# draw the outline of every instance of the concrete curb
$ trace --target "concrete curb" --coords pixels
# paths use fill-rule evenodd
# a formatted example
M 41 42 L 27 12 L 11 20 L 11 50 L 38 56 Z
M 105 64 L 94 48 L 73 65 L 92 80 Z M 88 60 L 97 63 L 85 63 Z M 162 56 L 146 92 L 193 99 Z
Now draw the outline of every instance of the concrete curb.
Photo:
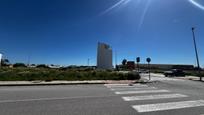
M 61 81 L 63 82 L 57 81 L 48 82 L 40 81 L 35 81 L 31 82 L 27 81 L 17 81 L 13 82 L 9 81 L 0 81 L 0 86 L 43 86 L 58 85 L 83 85 L 90 84 L 88 85 L 101 84 L 126 84 L 133 83 L 131 84 L 140 83 L 149 83 L 147 82 L 142 81 L 138 80 L 140 81 L 130 80 L 124 80 L 120 81 L 114 80 L 116 81 L 112 80 L 110 80 L 104 81 L 106 80 L 103 80 L 99 81 Z
M 91 84 L 106 84 L 104 83 L 59 83 L 53 84 L 55 83 L 51 84 L 47 83 L 48 84 L 45 83 L 43 84 L 0 84 L 0 86 L 45 86 L 54 85 L 52 86 L 57 85 L 78 85 Z

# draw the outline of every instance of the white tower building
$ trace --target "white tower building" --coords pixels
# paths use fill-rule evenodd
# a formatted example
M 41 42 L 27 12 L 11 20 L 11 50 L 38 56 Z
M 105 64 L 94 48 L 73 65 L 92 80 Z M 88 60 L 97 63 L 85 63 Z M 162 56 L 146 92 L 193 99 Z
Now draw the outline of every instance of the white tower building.
M 98 45 L 97 54 L 97 68 L 100 69 L 111 69 L 113 68 L 112 61 L 112 50 L 110 46 L 104 43 L 100 43 L 99 41 Z
M 2 56 L 3 56 L 0 52 L 0 65 L 1 67 Z

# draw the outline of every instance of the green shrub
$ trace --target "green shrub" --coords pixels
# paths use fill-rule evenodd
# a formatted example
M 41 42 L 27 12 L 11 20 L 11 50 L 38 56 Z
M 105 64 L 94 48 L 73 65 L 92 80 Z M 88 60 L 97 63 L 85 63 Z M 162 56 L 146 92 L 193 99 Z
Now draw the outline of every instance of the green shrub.
M 135 72 L 128 72 L 130 73 L 126 74 L 127 76 L 127 80 L 139 80 L 141 78 L 139 74 Z
M 0 81 L 26 81 L 43 80 L 49 82 L 47 81 L 58 80 L 66 80 L 70 81 L 79 80 L 136 80 L 140 79 L 140 78 L 139 74 L 135 73 L 131 73 L 125 74 L 116 72 L 108 71 L 103 71 L 91 70 L 87 71 L 86 69 L 82 70 L 75 70 L 77 69 L 71 70 L 63 70 L 44 68 L 24 68 L 20 67 L 22 68 L 0 68 Z
M 16 63 L 12 66 L 15 67 L 25 67 L 27 66 L 23 63 Z

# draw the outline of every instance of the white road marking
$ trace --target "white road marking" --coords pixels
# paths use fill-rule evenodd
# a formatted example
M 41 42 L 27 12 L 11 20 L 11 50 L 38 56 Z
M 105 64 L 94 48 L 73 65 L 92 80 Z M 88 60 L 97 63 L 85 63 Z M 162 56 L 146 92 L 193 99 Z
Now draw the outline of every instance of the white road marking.
M 93 98 L 100 98 L 111 97 L 109 96 L 79 96 L 77 97 L 58 97 L 44 98 L 39 98 L 33 99 L 35 98 L 31 99 L 33 98 L 29 99 L 23 99 L 9 100 L 0 100 L 0 104 L 3 103 L 12 103 L 21 102 L 25 102 L 40 101 L 46 101 L 61 100 L 65 100 L 74 99 L 78 99 Z
M 150 112 L 159 111 L 170 110 L 177 109 L 188 108 L 195 107 L 204 106 L 204 100 L 196 100 L 192 101 L 188 101 L 176 102 L 162 103 L 152 104 L 140 105 L 136 105 L 132 106 L 133 108 L 139 112 Z
M 106 86 L 128 86 L 128 84 L 103 84 Z
M 173 78 L 175 77 L 172 78 L 166 77 L 164 75 L 156 74 L 151 74 L 152 78 L 151 76 L 151 81 L 184 81 L 186 80 L 175 78 L 177 77 Z M 141 74 L 142 76 L 142 78 L 146 79 L 150 79 L 149 78 L 148 74 Z
M 136 88 L 134 87 L 130 88 L 111 88 L 112 91 L 116 91 L 127 90 L 147 90 L 150 89 L 148 90 L 157 89 L 156 87 L 139 87 L 141 88 L 137 87 Z
M 135 84 L 131 86 L 127 85 L 111 85 L 113 86 L 109 85 L 111 86 L 107 86 L 105 87 L 112 88 L 130 88 L 143 87 L 149 87 L 147 85 Z
M 189 97 L 187 95 L 177 94 L 161 94 L 159 95 L 152 95 L 140 96 L 136 96 L 122 97 L 125 101 L 130 101 L 143 100 L 147 100 L 162 99 L 174 98 L 178 98 Z
M 149 93 L 156 93 L 167 92 L 171 92 L 167 90 L 143 90 L 141 91 L 127 91 L 115 92 L 115 94 L 136 94 Z

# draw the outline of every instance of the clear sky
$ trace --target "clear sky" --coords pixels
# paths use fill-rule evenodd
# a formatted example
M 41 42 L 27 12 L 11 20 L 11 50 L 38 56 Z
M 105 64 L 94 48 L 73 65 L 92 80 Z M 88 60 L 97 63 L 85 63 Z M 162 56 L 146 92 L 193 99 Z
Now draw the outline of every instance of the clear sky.
M 38 63 L 68 65 L 86 65 L 88 57 L 92 65 L 96 65 L 96 50 L 98 41 L 107 43 L 112 46 L 114 52 L 117 51 L 118 63 L 121 63 L 122 59 L 134 60 L 137 56 L 141 57 L 141 61 L 144 62 L 146 57 L 152 57 L 152 63 L 189 64 L 195 64 L 196 62 L 191 30 L 192 25 L 196 27 L 196 36 L 200 59 L 201 65 L 204 65 L 204 0 L 0 0 L 0 52 L 3 52 L 5 57 L 9 59 L 12 63 L 21 62 L 27 63 L 28 57 L 30 57 L 30 63 Z

